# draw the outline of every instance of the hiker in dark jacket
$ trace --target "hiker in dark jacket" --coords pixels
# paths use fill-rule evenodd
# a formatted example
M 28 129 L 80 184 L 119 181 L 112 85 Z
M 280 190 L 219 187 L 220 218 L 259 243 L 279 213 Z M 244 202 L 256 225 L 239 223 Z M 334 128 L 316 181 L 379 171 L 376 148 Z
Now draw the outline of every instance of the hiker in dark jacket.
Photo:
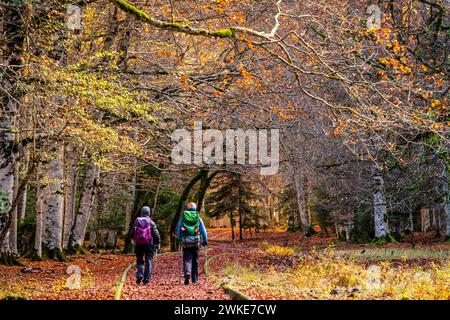
M 148 284 L 150 280 L 152 271 L 152 262 L 154 251 L 160 249 L 160 236 L 155 223 L 151 220 L 151 209 L 145 205 L 141 210 L 141 217 L 137 218 L 134 224 L 133 235 L 135 243 L 135 251 L 137 262 L 136 283 L 140 284 L 142 280 L 144 285 Z
M 182 216 L 180 219 L 177 230 L 177 237 L 179 242 L 181 242 L 183 249 L 183 268 L 185 281 L 184 284 L 188 286 L 191 276 L 193 285 L 194 284 L 198 283 L 198 263 L 200 252 L 200 245 L 206 246 L 208 240 L 205 226 L 197 211 L 196 203 L 189 203 L 187 206 L 187 210 L 183 212 Z

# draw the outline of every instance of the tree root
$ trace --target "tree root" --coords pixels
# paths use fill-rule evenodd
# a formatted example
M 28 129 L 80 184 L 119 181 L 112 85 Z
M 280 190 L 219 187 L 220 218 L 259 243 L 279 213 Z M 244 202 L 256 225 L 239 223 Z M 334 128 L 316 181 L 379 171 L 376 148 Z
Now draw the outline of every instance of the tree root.
M 70 246 L 64 251 L 68 254 L 83 255 L 87 254 L 87 250 L 82 246 L 78 244 L 73 245 L 75 246 Z
M 4 252 L 0 253 L 0 265 L 13 266 L 23 266 L 23 264 L 17 260 L 16 256 L 13 254 L 9 252 Z
M 23 257 L 35 261 L 41 261 L 43 260 L 42 257 L 39 256 L 37 250 L 33 248 L 34 249 L 29 250 Z
M 72 261 L 68 258 L 67 258 L 63 251 L 59 249 L 54 249 L 48 250 L 50 249 L 43 248 L 42 253 L 42 259 L 49 259 L 64 262 Z

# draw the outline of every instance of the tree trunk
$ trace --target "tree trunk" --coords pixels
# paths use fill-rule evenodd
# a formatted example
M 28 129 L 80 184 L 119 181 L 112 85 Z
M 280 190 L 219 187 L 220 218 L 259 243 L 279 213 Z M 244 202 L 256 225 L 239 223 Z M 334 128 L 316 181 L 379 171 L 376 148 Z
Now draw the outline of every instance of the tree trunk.
M 17 241 L 18 227 L 18 207 L 17 205 L 12 208 L 11 215 L 11 222 L 9 230 L 9 249 L 12 254 L 17 255 L 18 255 Z M 19 187 L 19 163 L 15 161 L 14 168 L 14 188 L 13 199 L 17 198 Z
M 237 209 L 238 207 L 239 226 L 239 238 L 242 242 L 243 238 L 243 220 L 241 206 L 241 196 L 242 192 L 241 183 L 241 177 L 238 173 L 237 177 L 238 179 L 238 204 Z
M 108 230 L 107 244 L 107 248 L 110 249 L 114 250 L 116 248 L 117 238 L 117 231 L 115 230 Z
M 2 44 L 0 52 L 0 63 L 2 66 L 2 71 L 0 97 L 0 104 L 3 110 L 0 115 L 0 225 L 0 244 L 9 242 L 9 230 L 11 222 L 11 217 L 13 201 L 13 192 L 14 184 L 18 182 L 14 180 L 13 173 L 18 151 L 14 147 L 14 129 L 16 129 L 17 105 L 22 99 L 24 90 L 21 89 L 21 85 L 22 69 L 25 64 L 22 58 L 23 47 L 26 39 L 26 23 L 31 7 L 22 3 L 17 3 L 13 5 L 8 3 L 10 5 L 2 6 L 1 25 L 2 32 L 0 36 L 0 40 Z M 9 244 L 0 248 L 0 264 L 20 264 L 9 251 Z
M 23 220 L 25 219 L 27 203 L 28 186 L 28 182 L 24 187 L 24 191 L 21 197 L 21 201 L 20 202 L 18 211 L 19 213 L 19 220 Z M 30 152 L 26 150 L 25 156 L 25 160 L 23 168 L 24 168 L 23 172 L 27 173 L 29 169 L 30 156 Z
M 36 219 L 35 240 L 34 251 L 31 255 L 32 258 L 38 259 L 42 259 L 42 244 L 43 222 L 43 200 L 45 196 L 46 188 L 42 181 L 43 179 L 41 171 L 42 169 L 38 168 L 36 176 L 37 176 L 36 195 L 36 209 L 35 207 Z
M 78 181 L 78 171 L 76 165 L 76 152 L 75 148 L 68 147 L 65 151 L 66 153 L 65 158 L 67 162 L 66 167 L 66 173 L 67 177 L 65 187 L 65 194 L 64 227 L 63 248 L 66 249 L 68 245 L 74 218 L 74 213 L 76 209 L 76 193 Z
M 440 166 L 441 166 L 442 186 L 443 200 L 442 204 L 445 222 L 446 222 L 445 237 L 445 241 L 446 241 L 450 240 L 450 191 L 449 184 L 450 180 L 448 164 L 448 160 L 439 158 Z
M 43 205 L 43 222 L 42 257 L 52 259 L 63 261 L 66 260 L 62 251 L 63 226 L 64 204 L 64 148 L 62 144 L 55 142 L 55 146 L 53 150 L 54 156 L 50 161 L 48 167 L 48 173 L 49 183 L 47 187 L 48 192 L 45 195 Z
M 74 218 L 74 222 L 69 240 L 68 251 L 74 253 L 84 253 L 84 240 L 95 196 L 97 182 L 99 175 L 99 167 L 91 160 L 87 165 L 84 178 L 79 208 L 75 217 Z
M 232 234 L 232 241 L 234 244 L 235 238 L 234 225 L 234 221 L 233 210 L 231 210 L 230 213 L 230 222 Z
M 89 236 L 89 248 L 92 249 L 96 249 L 97 247 L 97 235 L 96 231 L 90 231 Z
M 196 197 L 197 207 L 197 211 L 200 212 L 202 208 L 204 199 L 204 197 L 209 186 L 212 181 L 218 173 L 218 171 L 215 171 L 208 176 L 206 175 L 202 177 L 200 187 L 197 193 Z
M 135 156 L 134 159 L 134 165 L 130 183 L 128 190 L 128 194 L 130 198 L 126 205 L 125 210 L 125 223 L 124 234 L 127 234 L 129 230 L 130 224 L 132 218 L 134 205 L 136 190 L 136 168 L 137 162 Z M 155 210 L 155 208 L 152 209 Z
M 14 187 L 15 183 L 14 178 L 15 160 L 15 156 L 12 151 L 14 142 L 13 125 L 13 120 L 15 109 L 15 104 L 9 101 L 0 120 L 0 146 L 0 218 L 0 263 L 9 265 L 12 262 L 10 257 L 12 256 L 10 251 L 9 244 L 10 228 L 12 221 L 11 210 L 14 194 Z
M 184 204 L 188 197 L 191 190 L 197 182 L 203 178 L 203 176 L 209 174 L 207 170 L 202 169 L 195 175 L 185 187 L 178 203 L 177 210 L 172 220 L 169 232 L 170 240 L 170 246 L 172 251 L 177 251 L 176 242 L 176 230 L 181 214 Z
M 429 209 L 422 208 L 420 211 L 421 221 L 421 232 L 427 232 L 430 228 L 430 214 Z
M 9 103 L 5 110 L 0 121 L 0 126 L 3 130 L 0 130 L 0 205 L 0 244 L 5 241 L 9 242 L 9 229 L 12 222 L 10 208 L 11 210 L 14 194 L 14 187 L 15 183 L 14 178 L 15 164 L 14 166 L 15 156 L 12 152 L 14 141 L 14 135 L 11 131 L 13 130 L 13 116 L 15 111 L 15 104 Z M 4 244 L 1 251 L 3 253 L 9 253 L 9 245 Z
M 387 214 L 387 210 L 385 197 L 384 192 L 384 181 L 383 177 L 379 171 L 375 171 L 375 172 L 372 178 L 374 186 L 373 200 L 374 210 L 375 242 L 382 244 L 386 242 L 393 241 L 389 233 L 387 225 L 385 221 Z
M 296 198 L 298 206 L 301 225 L 301 227 L 305 234 L 309 232 L 310 230 L 310 223 L 308 219 L 308 214 L 306 206 L 306 194 L 304 188 L 304 186 L 301 175 L 294 170 L 294 182 L 296 193 Z

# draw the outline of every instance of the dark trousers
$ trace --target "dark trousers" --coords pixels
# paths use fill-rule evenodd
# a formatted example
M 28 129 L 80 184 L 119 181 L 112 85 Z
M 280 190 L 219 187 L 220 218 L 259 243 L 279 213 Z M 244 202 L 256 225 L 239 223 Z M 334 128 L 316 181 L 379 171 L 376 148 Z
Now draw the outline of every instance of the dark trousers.
M 153 245 L 151 243 L 143 245 L 135 245 L 135 252 L 137 260 L 137 267 L 136 278 L 143 278 L 144 282 L 149 282 L 151 277 L 152 267 L 153 249 Z
M 200 248 L 198 247 L 191 247 L 187 248 L 183 248 L 183 269 L 185 277 L 189 274 L 190 274 L 192 278 L 192 282 L 195 283 L 198 281 L 198 263 L 200 252 Z

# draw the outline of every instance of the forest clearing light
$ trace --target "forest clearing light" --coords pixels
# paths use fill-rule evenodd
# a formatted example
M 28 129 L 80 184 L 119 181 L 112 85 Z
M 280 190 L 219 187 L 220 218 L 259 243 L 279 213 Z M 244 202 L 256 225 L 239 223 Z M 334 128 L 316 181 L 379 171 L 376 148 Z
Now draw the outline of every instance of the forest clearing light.
M 171 138 L 176 144 L 172 149 L 171 157 L 174 164 L 182 164 L 209 165 L 237 164 L 243 165 L 245 164 L 261 166 L 260 171 L 260 175 L 274 175 L 278 172 L 279 166 L 279 129 L 249 129 L 245 130 L 241 129 L 225 129 L 225 138 L 223 131 L 216 129 L 209 129 L 203 130 L 201 121 L 195 121 L 193 132 L 185 129 L 177 129 L 172 133 Z M 268 146 L 270 138 L 270 153 Z M 248 155 L 246 151 L 248 147 Z

